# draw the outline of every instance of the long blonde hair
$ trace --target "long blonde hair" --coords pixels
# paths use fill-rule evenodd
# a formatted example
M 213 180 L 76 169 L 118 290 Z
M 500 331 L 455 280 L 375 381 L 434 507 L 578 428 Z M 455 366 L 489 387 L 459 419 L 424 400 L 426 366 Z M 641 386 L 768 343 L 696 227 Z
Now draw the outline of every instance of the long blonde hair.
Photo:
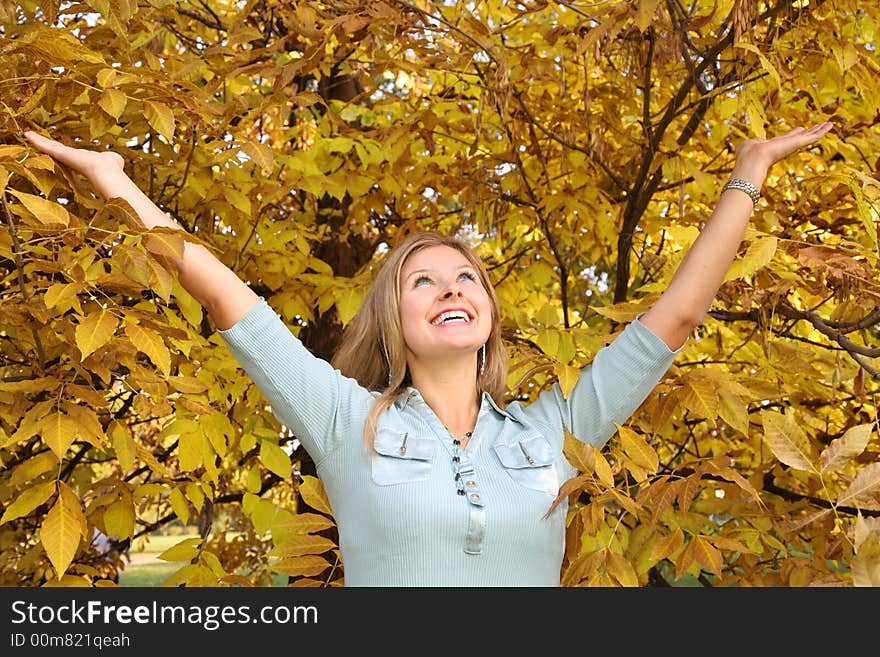
M 501 406 L 506 387 L 506 353 L 501 336 L 499 303 L 483 262 L 469 246 L 459 238 L 428 232 L 418 232 L 409 235 L 398 245 L 390 251 L 357 312 L 344 329 L 339 347 L 331 362 L 344 375 L 355 379 L 366 389 L 380 393 L 369 412 L 364 431 L 364 439 L 368 448 L 372 449 L 379 417 L 393 402 L 409 383 L 405 347 L 399 312 L 401 270 L 411 255 L 422 249 L 433 246 L 447 246 L 460 252 L 469 262 L 476 272 L 490 299 L 492 322 L 491 331 L 486 343 L 482 362 L 477 369 L 477 391 L 486 392 Z

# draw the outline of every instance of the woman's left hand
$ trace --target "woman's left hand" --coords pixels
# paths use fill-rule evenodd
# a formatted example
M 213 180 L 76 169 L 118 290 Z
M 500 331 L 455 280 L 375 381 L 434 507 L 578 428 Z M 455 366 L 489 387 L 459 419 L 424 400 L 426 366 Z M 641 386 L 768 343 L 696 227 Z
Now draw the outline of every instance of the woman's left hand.
M 760 189 L 771 166 L 791 154 L 821 139 L 834 125 L 829 122 L 824 122 L 809 128 L 797 127 L 784 134 L 768 139 L 751 138 L 743 141 L 736 147 L 736 161 L 731 177 L 747 180 Z

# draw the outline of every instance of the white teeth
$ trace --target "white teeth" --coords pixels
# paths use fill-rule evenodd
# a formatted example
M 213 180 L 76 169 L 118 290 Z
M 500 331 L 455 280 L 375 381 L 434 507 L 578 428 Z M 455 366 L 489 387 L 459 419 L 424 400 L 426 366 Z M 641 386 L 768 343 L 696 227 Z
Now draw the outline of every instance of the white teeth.
M 468 315 L 462 311 L 446 311 L 432 321 L 432 325 L 440 325 L 444 323 L 453 321 L 465 323 L 469 323 L 471 321 Z

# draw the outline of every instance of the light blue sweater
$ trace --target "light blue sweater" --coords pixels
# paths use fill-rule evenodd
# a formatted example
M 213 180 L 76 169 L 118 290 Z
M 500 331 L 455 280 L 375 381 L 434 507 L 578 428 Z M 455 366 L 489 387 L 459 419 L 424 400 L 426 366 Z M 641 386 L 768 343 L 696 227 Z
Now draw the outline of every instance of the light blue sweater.
M 564 399 L 557 384 L 526 406 L 516 401 L 501 409 L 484 393 L 474 433 L 457 463 L 453 461 L 453 438 L 413 387 L 380 417 L 376 440 L 377 455 L 370 455 L 363 444 L 365 418 L 376 396 L 307 350 L 262 298 L 238 323 L 220 333 L 232 353 L 269 401 L 275 417 L 295 434 L 314 461 L 329 498 L 337 524 L 347 586 L 559 586 L 565 538 L 566 501 L 561 502 L 549 517 L 544 517 L 563 482 L 577 473 L 563 454 L 564 429 L 601 448 L 650 393 L 675 358 L 676 353 L 638 320 L 634 320 L 584 368 L 569 398 Z

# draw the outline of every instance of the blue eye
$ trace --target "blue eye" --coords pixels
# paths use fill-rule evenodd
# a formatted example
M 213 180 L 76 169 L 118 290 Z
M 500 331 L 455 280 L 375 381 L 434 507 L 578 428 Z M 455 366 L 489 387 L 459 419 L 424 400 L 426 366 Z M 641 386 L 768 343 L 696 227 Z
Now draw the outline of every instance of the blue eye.
M 473 282 L 476 281 L 476 275 L 471 272 L 462 272 L 459 276 L 459 280 L 463 277 Z
M 414 287 L 421 285 L 424 283 L 429 283 L 432 281 L 426 276 L 418 276 L 415 280 L 413 286 L 414 284 Z

